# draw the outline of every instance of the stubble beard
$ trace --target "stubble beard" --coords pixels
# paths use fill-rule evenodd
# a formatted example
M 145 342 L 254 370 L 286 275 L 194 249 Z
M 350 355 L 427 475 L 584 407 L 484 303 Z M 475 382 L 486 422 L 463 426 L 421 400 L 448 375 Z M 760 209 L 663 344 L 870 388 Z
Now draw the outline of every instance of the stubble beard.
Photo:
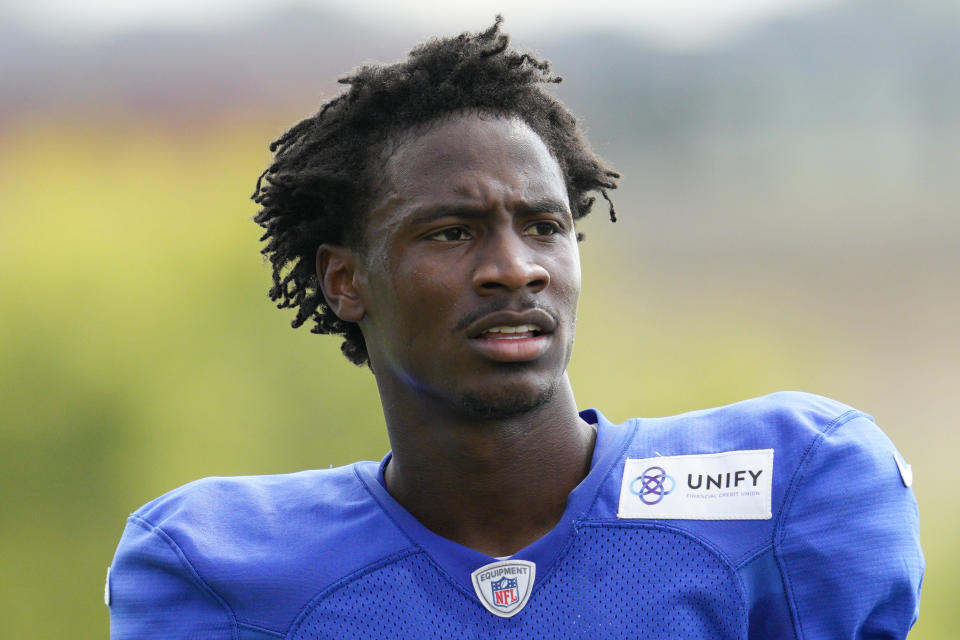
M 471 419 L 488 421 L 493 420 L 505 420 L 515 418 L 535 411 L 549 403 L 556 393 L 561 381 L 557 380 L 554 383 L 534 393 L 520 389 L 502 392 L 495 395 L 466 393 L 459 397 L 458 407 L 463 414 Z

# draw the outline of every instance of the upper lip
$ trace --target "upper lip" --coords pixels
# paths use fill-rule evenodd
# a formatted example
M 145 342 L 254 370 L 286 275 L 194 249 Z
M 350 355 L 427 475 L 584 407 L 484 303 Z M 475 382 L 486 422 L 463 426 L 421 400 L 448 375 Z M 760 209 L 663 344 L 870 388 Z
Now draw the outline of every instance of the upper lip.
M 475 339 L 489 329 L 500 326 L 516 326 L 526 324 L 538 325 L 542 333 L 552 333 L 556 327 L 556 321 L 547 311 L 538 308 L 522 311 L 498 311 L 483 316 L 469 325 L 466 330 L 467 336 Z

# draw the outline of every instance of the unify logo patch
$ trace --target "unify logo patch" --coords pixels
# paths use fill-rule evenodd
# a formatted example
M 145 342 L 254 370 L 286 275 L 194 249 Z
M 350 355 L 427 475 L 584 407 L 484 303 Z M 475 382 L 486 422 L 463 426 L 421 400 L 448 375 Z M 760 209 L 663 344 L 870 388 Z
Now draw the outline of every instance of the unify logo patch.
M 622 519 L 689 519 L 712 520 L 737 519 L 771 519 L 773 449 L 734 451 L 710 454 L 685 455 L 626 460 L 620 495 L 618 517 Z
M 536 567 L 533 562 L 522 560 L 503 560 L 486 565 L 472 572 L 471 577 L 475 591 L 480 601 L 487 610 L 500 617 L 511 617 L 520 611 L 528 601 L 535 578 Z

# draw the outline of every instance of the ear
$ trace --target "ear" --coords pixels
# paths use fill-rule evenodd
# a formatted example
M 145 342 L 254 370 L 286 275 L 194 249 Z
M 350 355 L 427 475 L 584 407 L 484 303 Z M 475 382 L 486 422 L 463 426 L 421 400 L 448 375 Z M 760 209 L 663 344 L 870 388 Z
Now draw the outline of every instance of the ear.
M 316 270 L 320 287 L 325 299 L 334 313 L 343 321 L 358 322 L 365 316 L 365 308 L 360 294 L 357 268 L 363 263 L 355 252 L 345 247 L 323 243 L 318 249 L 316 257 Z

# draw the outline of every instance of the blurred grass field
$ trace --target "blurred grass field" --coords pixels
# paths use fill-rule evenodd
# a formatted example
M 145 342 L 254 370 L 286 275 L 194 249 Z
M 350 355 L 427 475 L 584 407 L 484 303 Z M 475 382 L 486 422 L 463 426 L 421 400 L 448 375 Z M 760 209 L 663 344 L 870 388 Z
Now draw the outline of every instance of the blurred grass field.
M 268 157 L 266 143 L 290 117 L 240 119 L 174 131 L 133 121 L 26 121 L 0 134 L 0 363 L 0 614 L 0 638 L 106 637 L 109 616 L 102 602 L 103 577 L 129 512 L 159 494 L 199 476 L 285 472 L 381 457 L 388 447 L 372 377 L 340 357 L 338 340 L 289 329 L 290 313 L 275 310 L 266 297 L 270 273 L 262 263 L 249 193 Z M 828 273 L 799 263 L 777 270 L 707 267 L 647 250 L 640 204 L 620 201 L 621 227 L 611 227 L 598 212 L 584 223 L 584 289 L 571 377 L 581 406 L 597 406 L 611 419 L 671 413 L 725 403 L 789 387 L 826 394 L 871 411 L 914 466 L 928 568 L 920 620 L 911 639 L 951 638 L 960 562 L 954 539 L 960 520 L 951 459 L 958 443 L 950 403 L 957 390 L 956 265 L 924 267 L 908 256 L 882 270 L 856 259 Z M 637 234 L 624 244 L 624 231 Z

